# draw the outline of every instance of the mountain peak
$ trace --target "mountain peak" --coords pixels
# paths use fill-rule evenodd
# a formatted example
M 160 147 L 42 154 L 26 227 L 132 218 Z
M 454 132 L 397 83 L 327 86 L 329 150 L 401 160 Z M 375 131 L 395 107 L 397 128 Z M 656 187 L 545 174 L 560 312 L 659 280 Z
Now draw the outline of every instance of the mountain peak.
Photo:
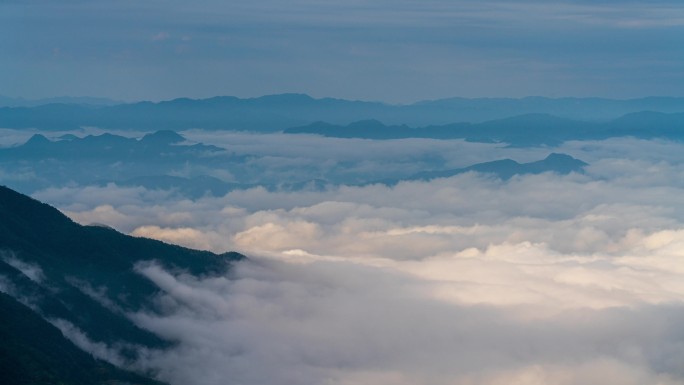
M 35 134 L 23 145 L 27 146 L 31 146 L 42 145 L 49 143 L 50 143 L 50 140 L 45 137 L 44 135 L 40 134 Z
M 365 119 L 367 120 L 362 120 L 350 123 L 347 127 L 350 128 L 361 128 L 368 129 L 379 128 L 383 128 L 388 127 L 380 121 L 376 119 Z
M 310 102 L 316 100 L 310 96 L 306 94 L 296 93 L 285 93 L 281 94 L 266 95 L 259 97 L 252 99 L 252 100 L 260 102 L 269 102 L 284 103 L 286 104 L 291 103 L 295 103 Z
M 588 164 L 583 161 L 573 157 L 567 154 L 559 153 L 551 153 L 542 161 L 555 164 L 568 164 L 579 165 L 583 166 Z
M 185 141 L 185 138 L 181 135 L 171 130 L 160 130 L 153 133 L 145 135 L 140 141 L 144 143 L 155 144 L 164 144 L 168 145 L 171 144 L 176 144 Z

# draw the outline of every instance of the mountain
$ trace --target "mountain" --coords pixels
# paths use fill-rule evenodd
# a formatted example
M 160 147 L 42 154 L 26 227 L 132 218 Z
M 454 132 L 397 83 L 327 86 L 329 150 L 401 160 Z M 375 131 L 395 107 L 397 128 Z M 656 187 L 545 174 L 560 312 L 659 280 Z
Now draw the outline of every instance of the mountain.
M 195 128 L 231 130 L 265 131 L 269 132 L 278 131 L 284 128 L 326 118 L 334 121 L 345 120 L 347 116 L 360 117 L 372 116 L 376 112 L 390 107 L 379 103 L 350 101 L 334 99 L 314 99 L 306 95 L 296 94 L 282 94 L 249 99 L 243 99 L 227 96 L 198 100 L 183 98 L 156 103 L 143 102 L 110 106 L 101 106 L 66 104 L 51 104 L 34 107 L 0 108 L 0 127 L 21 128 L 33 127 L 49 130 L 61 130 L 76 129 L 82 126 L 94 126 L 109 129 L 131 129 L 151 131 L 161 128 L 176 130 Z
M 52 140 L 40 134 L 35 134 L 25 143 L 14 147 L 0 148 L 0 166 L 4 171 L 22 174 L 30 173 L 30 178 L 20 178 L 12 182 L 14 187 L 25 193 L 31 193 L 41 188 L 58 187 L 75 182 L 82 184 L 105 184 L 115 182 L 124 185 L 142 185 L 153 188 L 167 188 L 172 177 L 167 174 L 198 164 L 198 168 L 228 169 L 241 163 L 244 157 L 234 155 L 223 148 L 200 143 L 188 144 L 184 137 L 170 130 L 161 130 L 144 136 L 140 139 L 130 138 L 111 134 L 91 135 L 81 138 L 68 134 Z M 192 192 L 193 196 L 201 196 L 208 192 L 216 193 L 227 192 L 223 182 L 215 178 L 203 176 L 190 175 L 185 177 L 173 177 L 177 185 L 184 191 Z
M 471 117 L 465 121 L 479 122 L 483 121 L 533 113 L 547 114 L 574 120 L 601 121 L 607 121 L 630 113 L 648 110 L 667 113 L 684 112 L 683 107 L 684 98 L 674 97 L 650 97 L 630 99 L 612 99 L 593 97 L 571 97 L 553 98 L 534 96 L 520 98 L 478 98 L 474 99 L 462 98 L 449 98 L 431 101 L 424 101 L 416 104 L 436 110 L 443 108 L 449 108 L 464 111 Z
M 135 270 L 136 265 L 153 261 L 169 271 L 184 272 L 197 276 L 223 275 L 236 262 L 246 257 L 233 252 L 222 254 L 193 250 L 149 239 L 127 236 L 105 226 L 82 226 L 72 221 L 56 209 L 0 185 L 0 290 L 13 298 L 2 297 L 0 304 L 5 310 L 0 317 L 0 335 L 12 335 L 11 344 L 4 345 L 2 354 L 20 361 L 17 365 L 23 368 L 37 368 L 53 377 L 47 383 L 104 383 L 106 378 L 115 379 L 119 372 L 99 361 L 87 360 L 73 352 L 73 347 L 56 334 L 53 326 L 39 321 L 36 317 L 56 325 L 68 325 L 69 330 L 77 330 L 94 343 L 120 347 L 116 352 L 116 363 L 123 366 L 136 358 L 139 349 L 165 349 L 174 343 L 139 327 L 126 315 L 141 310 L 162 312 L 153 299 L 161 290 Z M 75 368 L 67 373 L 54 349 L 72 352 Z M 31 340 L 29 331 L 20 328 L 22 320 L 36 324 L 36 333 L 43 333 L 49 340 Z M 86 381 L 89 370 L 102 374 L 97 381 Z M 85 377 L 71 378 L 78 366 L 83 364 Z M 26 315 L 29 310 L 36 316 Z
M 567 140 L 578 139 L 585 139 L 593 137 L 599 129 L 600 124 L 581 121 L 576 121 L 545 114 L 527 114 L 477 124 L 467 135 L 464 139 L 472 141 L 505 143 L 518 147 L 545 145 L 558 145 Z
M 411 128 L 405 125 L 397 126 L 386 125 L 376 120 L 370 120 L 355 122 L 345 126 L 335 125 L 323 122 L 316 122 L 306 126 L 288 128 L 283 131 L 289 134 L 315 134 L 330 137 L 376 139 L 426 138 L 437 139 L 463 139 L 476 142 L 501 142 L 519 146 L 534 145 L 556 145 L 566 140 L 590 135 L 597 124 L 570 120 L 543 114 L 529 114 L 475 124 L 469 123 L 457 123 L 439 126 L 430 126 L 419 128 Z
M 547 114 L 567 119 L 591 121 L 608 121 L 626 114 L 648 110 L 666 113 L 684 112 L 684 98 L 648 98 L 625 100 L 618 100 L 595 98 L 554 98 L 532 97 L 518 99 L 500 98 L 483 98 L 477 99 L 455 98 L 421 102 L 407 105 L 391 105 L 377 102 L 357 101 L 328 98 L 317 99 L 304 94 L 280 94 L 244 99 L 228 96 L 221 96 L 205 99 L 193 99 L 183 98 L 159 102 L 141 102 L 112 105 L 76 103 L 62 100 L 58 103 L 30 106 L 0 108 L 0 128 L 38 128 L 48 130 L 76 129 L 83 126 L 93 126 L 108 129 L 129 129 L 152 131 L 160 129 L 181 130 L 193 128 L 274 132 L 290 127 L 303 126 L 322 120 L 339 126 L 362 120 L 379 120 L 391 125 L 427 126 L 444 125 L 456 122 L 482 122 L 529 114 Z
M 262 165 L 258 162 L 249 162 L 260 157 L 253 155 L 237 155 L 223 148 L 199 143 L 189 144 L 181 134 L 168 130 L 161 130 L 136 139 L 113 134 L 89 135 L 82 138 L 70 134 L 50 139 L 41 134 L 35 134 L 22 145 L 0 149 L 0 168 L 5 174 L 0 174 L 0 179 L 8 180 L 16 190 L 29 194 L 45 188 L 57 188 L 77 184 L 104 187 L 112 183 L 124 187 L 142 187 L 152 190 L 165 190 L 195 199 L 207 195 L 222 196 L 236 189 L 247 189 L 259 186 L 272 190 L 286 190 L 319 189 L 328 182 L 304 175 L 300 178 L 282 177 L 277 172 L 269 179 L 264 178 L 264 170 L 270 164 Z M 229 175 L 233 180 L 227 181 L 211 175 Z M 9 179 L 8 174 L 20 175 L 14 179 Z
M 0 149 L 0 160 L 5 159 L 19 160 L 24 159 L 49 158 L 64 160 L 86 159 L 103 161 L 104 160 L 121 160 L 123 156 L 127 161 L 136 160 L 144 161 L 152 159 L 168 161 L 180 158 L 184 160 L 199 154 L 216 153 L 226 152 L 223 148 L 198 143 L 190 145 L 178 145 L 185 141 L 184 137 L 170 130 L 161 130 L 144 136 L 140 140 L 107 133 L 99 135 L 90 135 L 80 138 L 70 135 L 64 136 L 56 140 L 50 140 L 41 134 L 35 134 L 23 145 Z
M 319 191 L 339 185 L 362 185 L 387 179 L 393 183 L 399 180 L 410 180 L 415 177 L 414 173 L 421 170 L 447 175 L 455 170 L 445 169 L 443 158 L 427 156 L 412 158 L 410 168 L 385 174 L 374 171 L 364 173 L 360 163 L 365 160 L 332 163 L 330 167 L 318 169 L 307 164 L 295 165 L 286 162 L 281 166 L 268 157 L 244 154 L 236 155 L 225 149 L 200 143 L 188 144 L 184 137 L 172 131 L 165 130 L 149 134 L 139 139 L 107 134 L 80 138 L 67 135 L 53 140 L 39 134 L 32 136 L 25 144 L 8 148 L 0 148 L 0 168 L 5 174 L 1 177 L 15 189 L 28 194 L 48 188 L 62 188 L 76 185 L 106 188 L 111 184 L 121 187 L 142 187 L 149 190 L 159 190 L 193 199 L 209 196 L 223 196 L 233 191 L 261 187 L 271 191 Z M 489 141 L 508 141 L 520 146 L 551 144 L 575 135 L 580 130 L 562 126 L 568 121 L 547 116 L 533 116 L 481 123 L 482 129 L 475 131 L 478 135 L 467 135 L 466 140 Z M 377 121 L 363 121 L 349 127 L 351 133 L 381 139 L 399 137 L 393 130 L 415 136 L 435 131 L 409 128 L 405 126 L 386 126 Z M 549 121 L 557 128 L 546 131 L 543 125 Z M 489 171 L 474 165 L 469 170 L 485 172 Z M 527 127 L 522 126 L 526 120 L 535 123 Z M 434 136 L 446 136 L 444 129 Z M 461 136 L 472 129 L 462 129 Z
M 649 111 L 640 112 L 628 114 L 620 118 L 614 120 L 604 125 L 606 134 L 612 136 L 632 136 L 646 139 L 657 138 L 662 138 L 681 141 L 684 140 L 684 113 L 672 113 L 668 114 L 664 113 Z
M 386 125 L 379 121 L 374 119 L 355 121 L 347 125 L 337 125 L 321 121 L 318 121 L 305 126 L 287 128 L 283 132 L 289 134 L 315 134 L 330 137 L 344 138 L 385 139 L 416 138 L 435 138 L 439 135 L 437 130 L 424 130 L 411 128 L 406 125 Z M 471 127 L 472 125 L 466 123 L 465 127 Z
M 0 383 L 7 385 L 33 384 L 58 385 L 126 384 L 143 385 L 161 385 L 161 383 L 137 374 L 120 369 L 81 350 L 65 337 L 58 328 L 48 322 L 30 308 L 6 294 L 0 292 L 0 372 Z
M 628 136 L 645 139 L 659 138 L 679 141 L 684 140 L 684 113 L 665 113 L 646 111 L 626 115 L 608 122 L 590 122 L 567 119 L 545 114 L 528 114 L 477 123 L 461 123 L 413 128 L 404 125 L 398 126 L 386 125 L 376 120 L 355 122 L 344 126 L 321 122 L 317 122 L 304 126 L 293 127 L 283 130 L 288 134 L 314 134 L 328 137 L 373 139 L 377 140 L 411 138 L 454 139 L 462 139 L 475 142 L 502 143 L 517 147 L 538 146 L 554 146 L 569 140 L 594 140 Z
M 394 185 L 400 181 L 423 180 L 430 180 L 440 178 L 446 178 L 468 172 L 475 172 L 495 175 L 503 180 L 507 180 L 516 175 L 535 174 L 550 172 L 561 174 L 568 174 L 572 172 L 582 172 L 587 163 L 566 154 L 552 153 L 545 158 L 546 159 L 527 163 L 519 163 L 510 159 L 505 159 L 476 164 L 463 168 L 447 170 L 429 171 L 421 172 L 400 180 L 387 180 L 379 183 Z

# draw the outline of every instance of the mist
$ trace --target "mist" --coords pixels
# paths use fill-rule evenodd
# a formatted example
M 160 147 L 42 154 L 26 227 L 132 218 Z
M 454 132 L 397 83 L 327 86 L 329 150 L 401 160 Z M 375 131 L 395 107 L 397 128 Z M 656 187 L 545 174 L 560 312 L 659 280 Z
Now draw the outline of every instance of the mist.
M 104 223 L 126 233 L 216 252 L 236 250 L 249 255 L 225 276 L 208 278 L 170 272 L 153 263 L 138 265 L 136 270 L 162 290 L 156 300 L 164 314 L 141 312 L 128 315 L 137 324 L 179 344 L 170 350 L 145 352 L 134 367 L 158 373 L 158 377 L 173 384 L 270 383 L 275 378 L 282 384 L 511 384 L 684 384 L 682 323 L 684 290 L 680 259 L 684 257 L 684 166 L 678 160 L 683 144 L 625 138 L 591 142 L 568 142 L 557 148 L 532 150 L 526 157 L 552 150 L 570 153 L 590 163 L 582 173 L 518 175 L 508 180 L 473 172 L 427 181 L 406 181 L 393 185 L 334 186 L 322 190 L 274 191 L 259 187 L 191 200 L 168 191 L 110 185 L 46 188 L 33 196 L 56 205 L 78 223 Z M 374 160 L 426 151 L 422 140 L 375 142 L 308 137 L 298 143 L 299 147 L 282 146 L 278 157 L 324 158 L 323 144 L 334 142 L 338 157 L 360 157 L 371 146 Z M 237 153 L 278 153 L 274 144 L 281 136 L 235 134 L 226 139 Z M 468 159 L 480 159 L 482 144 L 456 142 L 442 144 Z M 222 139 L 197 131 L 187 137 L 218 145 Z M 503 154 L 514 156 L 524 150 L 491 147 Z M 369 163 L 372 172 L 383 173 L 381 163 Z

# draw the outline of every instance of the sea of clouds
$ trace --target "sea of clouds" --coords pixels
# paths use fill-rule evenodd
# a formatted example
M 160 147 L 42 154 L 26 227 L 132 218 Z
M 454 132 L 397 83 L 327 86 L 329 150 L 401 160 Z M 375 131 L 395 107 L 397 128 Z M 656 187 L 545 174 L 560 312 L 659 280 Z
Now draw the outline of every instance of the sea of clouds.
M 155 371 L 160 379 L 175 384 L 469 384 L 621 384 L 684 384 L 684 165 L 680 158 L 684 144 L 630 139 L 567 143 L 560 148 L 514 149 L 455 141 L 370 141 L 245 134 L 218 135 L 201 131 L 188 131 L 188 139 L 229 147 L 233 151 L 314 162 L 330 157 L 369 158 L 368 167 L 378 167 L 396 157 L 435 152 L 455 167 L 509 156 L 520 161 L 538 160 L 552 151 L 568 153 L 590 163 L 584 174 L 516 176 L 506 182 L 489 175 L 470 173 L 429 181 L 402 182 L 396 185 L 331 186 L 321 191 L 282 192 L 256 188 L 192 200 L 167 191 L 111 185 L 50 188 L 34 193 L 34 197 L 54 205 L 79 223 L 104 223 L 126 233 L 217 252 L 235 250 L 249 255 L 225 276 L 208 278 L 171 274 L 154 263 L 138 264 L 136 270 L 162 288 L 163 315 L 142 312 L 129 315 L 138 325 L 180 343 L 171 350 L 145 352 L 135 368 Z

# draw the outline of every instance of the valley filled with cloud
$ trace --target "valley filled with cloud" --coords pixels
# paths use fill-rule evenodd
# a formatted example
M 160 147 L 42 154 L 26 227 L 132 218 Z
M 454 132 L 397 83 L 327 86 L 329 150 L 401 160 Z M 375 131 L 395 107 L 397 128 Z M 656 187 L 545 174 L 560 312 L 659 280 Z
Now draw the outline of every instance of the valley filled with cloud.
M 33 192 L 34 197 L 54 205 L 80 224 L 101 223 L 128 234 L 216 252 L 235 250 L 249 256 L 223 276 L 204 277 L 169 271 L 154 263 L 138 264 L 136 271 L 162 289 L 155 300 L 164 312 L 137 311 L 127 314 L 136 324 L 178 344 L 167 350 L 147 350 L 128 367 L 152 371 L 171 384 L 267 383 L 276 377 L 279 383 L 360 384 L 683 384 L 684 335 L 679 326 L 684 319 L 681 257 L 684 244 L 684 166 L 678 158 L 684 146 L 676 142 L 628 138 L 567 142 L 558 147 L 512 148 L 494 144 L 414 139 L 380 141 L 240 133 L 218 135 L 197 130 L 182 133 L 188 140 L 230 149 L 234 156 L 248 156 L 250 161 L 303 180 L 313 174 L 354 176 L 364 180 L 413 174 L 421 169 L 420 158 L 438 159 L 444 169 L 509 157 L 524 162 L 540 159 L 552 152 L 567 153 L 588 163 L 580 172 L 525 174 L 503 179 L 489 173 L 467 172 L 444 178 L 349 185 L 341 183 L 285 189 L 258 186 L 236 189 L 223 195 L 185 196 L 176 190 L 107 184 L 49 187 Z M 185 170 L 190 173 L 199 164 L 189 162 Z

